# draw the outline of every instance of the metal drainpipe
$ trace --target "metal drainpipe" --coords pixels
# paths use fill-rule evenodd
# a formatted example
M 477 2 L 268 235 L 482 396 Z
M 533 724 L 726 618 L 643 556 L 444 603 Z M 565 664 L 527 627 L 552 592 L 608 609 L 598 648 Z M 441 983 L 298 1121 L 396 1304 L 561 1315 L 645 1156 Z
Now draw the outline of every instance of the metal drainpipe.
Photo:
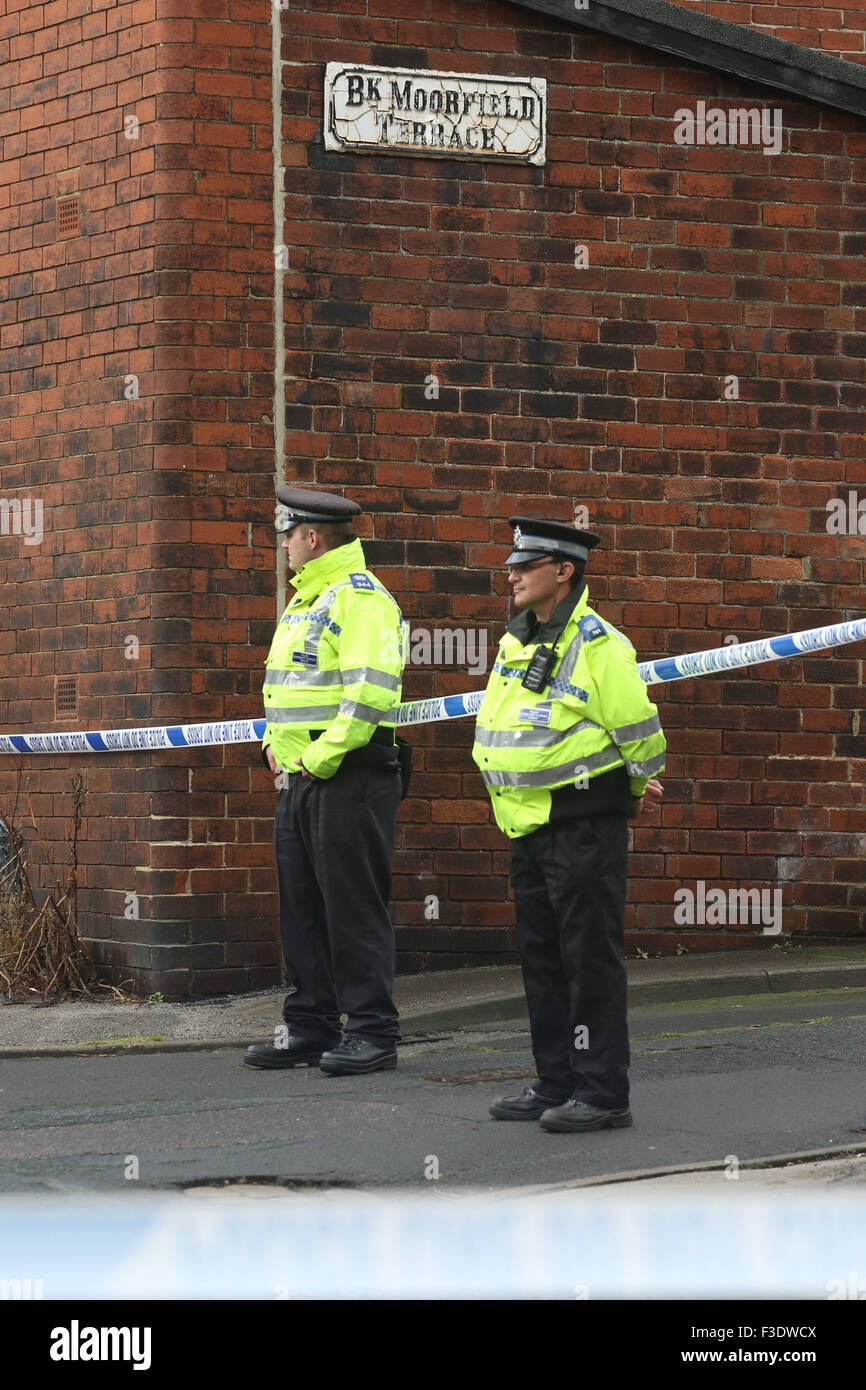
M 281 21 L 282 11 L 274 0 L 271 6 L 272 40 L 272 122 L 274 247 L 284 245 L 284 172 L 281 164 L 282 130 L 281 95 L 282 90 Z M 277 266 L 274 255 L 274 392 L 273 409 L 275 490 L 284 483 L 285 410 L 285 355 L 283 270 Z M 277 621 L 282 614 L 287 603 L 286 554 L 281 545 L 282 536 L 276 536 Z

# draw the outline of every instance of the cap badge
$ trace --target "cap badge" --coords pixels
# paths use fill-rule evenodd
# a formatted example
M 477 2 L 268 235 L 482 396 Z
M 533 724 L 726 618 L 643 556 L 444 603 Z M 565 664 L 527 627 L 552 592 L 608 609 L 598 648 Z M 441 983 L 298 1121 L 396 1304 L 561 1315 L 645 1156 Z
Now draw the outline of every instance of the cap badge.
M 522 533 L 518 524 L 514 528 L 513 539 L 515 547 L 519 546 L 522 538 Z

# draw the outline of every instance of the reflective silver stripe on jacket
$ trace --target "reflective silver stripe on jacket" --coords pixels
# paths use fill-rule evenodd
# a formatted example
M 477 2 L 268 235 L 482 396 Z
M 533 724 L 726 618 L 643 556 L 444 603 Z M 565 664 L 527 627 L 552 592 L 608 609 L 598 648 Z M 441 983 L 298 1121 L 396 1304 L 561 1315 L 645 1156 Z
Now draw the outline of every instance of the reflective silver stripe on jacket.
M 298 667 L 288 670 L 282 670 L 274 668 L 267 668 L 264 685 L 279 685 L 286 686 L 291 685 L 314 686 L 337 685 L 341 684 L 341 674 L 340 670 L 321 671 Z
M 304 686 L 347 685 L 358 683 L 367 683 L 396 692 L 400 683 L 398 678 L 375 668 L 353 668 L 345 671 L 337 670 L 322 671 L 299 667 L 288 670 L 282 670 L 267 667 L 264 685 L 300 685 Z
M 340 703 L 339 715 L 359 719 L 376 725 L 385 719 L 390 719 L 393 714 L 392 708 L 383 710 L 363 703 L 350 700 L 343 698 Z
M 374 685 L 395 692 L 399 689 L 400 679 L 386 672 L 376 668 L 365 667 L 363 668 L 355 668 L 340 672 L 343 684 L 348 685 L 359 683 L 364 683 Z
M 304 653 L 310 655 L 318 662 L 318 651 L 325 629 L 325 620 L 328 616 L 336 594 L 336 586 L 330 586 L 320 595 L 307 614 L 309 621 L 308 627 L 304 637 Z
M 267 721 L 271 723 L 323 721 L 330 722 L 338 716 L 338 705 L 328 705 L 326 706 L 310 706 L 290 708 L 282 708 L 270 706 L 265 706 L 265 713 Z
M 626 768 L 630 776 L 641 777 L 651 777 L 664 766 L 666 755 L 662 753 L 649 760 L 638 762 L 634 762 L 624 759 Z
M 327 587 L 308 610 L 297 615 L 300 619 L 307 617 L 310 624 L 304 638 L 304 652 L 318 658 L 318 649 L 322 639 L 330 612 L 339 591 L 349 587 L 354 588 L 351 579 L 346 578 Z M 378 592 L 388 598 L 399 612 L 399 606 L 391 594 L 373 577 L 374 586 Z
M 535 727 L 525 730 L 497 731 L 476 726 L 475 740 L 478 745 L 489 747 L 547 747 L 552 746 L 577 733 L 588 729 L 601 727 L 588 720 L 582 720 L 564 730 L 558 730 L 542 727 Z
M 482 770 L 482 777 L 487 786 L 528 787 L 541 787 L 573 781 L 582 772 L 588 772 L 607 765 L 622 763 L 622 758 L 614 746 L 610 747 L 583 759 L 572 759 L 567 763 L 547 769 L 535 771 L 515 772 L 492 770 Z
M 575 668 L 578 655 L 585 640 L 583 632 L 579 628 L 565 652 L 558 666 L 553 673 L 557 680 L 569 683 Z
M 608 730 L 611 738 L 617 743 L 626 742 L 641 738 L 648 737 L 657 732 L 661 732 L 661 723 L 657 714 L 642 721 Z

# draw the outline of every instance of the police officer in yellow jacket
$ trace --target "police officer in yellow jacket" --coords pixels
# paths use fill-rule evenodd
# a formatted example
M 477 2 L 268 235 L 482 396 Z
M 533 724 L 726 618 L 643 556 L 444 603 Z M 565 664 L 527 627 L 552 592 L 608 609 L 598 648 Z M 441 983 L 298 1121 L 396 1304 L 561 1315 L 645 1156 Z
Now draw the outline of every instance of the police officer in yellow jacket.
M 306 1062 L 333 1074 L 353 1074 L 395 1067 L 399 1017 L 393 1002 L 394 932 L 388 909 L 396 814 L 401 795 L 401 777 L 395 735 L 395 715 L 402 688 L 402 618 L 396 601 L 368 568 L 352 519 L 362 508 L 346 498 L 307 489 L 280 487 L 277 526 L 283 532 L 295 592 L 280 620 L 267 659 L 263 691 L 267 722 L 262 748 L 271 771 L 285 770 L 275 815 L 275 846 L 282 943 L 288 974 L 295 987 L 284 1003 L 285 1025 L 273 1043 L 248 1047 L 244 1061 L 256 1067 L 290 1067 Z M 346 1035 L 341 1038 L 342 1013 L 347 1014 Z
M 496 822 L 511 840 L 511 879 L 537 1080 L 520 1095 L 502 1097 L 490 1107 L 495 1119 L 539 1120 L 545 1129 L 566 1132 L 630 1126 L 625 966 L 622 951 L 629 821 L 638 819 L 648 785 L 651 800 L 661 798 L 661 785 L 653 778 L 664 766 L 666 744 L 657 712 L 638 673 L 632 643 L 590 608 L 583 575 L 588 552 L 600 539 L 592 533 L 534 517 L 513 517 L 514 548 L 507 562 L 517 615 L 504 634 L 478 715 L 473 755 L 491 796 Z

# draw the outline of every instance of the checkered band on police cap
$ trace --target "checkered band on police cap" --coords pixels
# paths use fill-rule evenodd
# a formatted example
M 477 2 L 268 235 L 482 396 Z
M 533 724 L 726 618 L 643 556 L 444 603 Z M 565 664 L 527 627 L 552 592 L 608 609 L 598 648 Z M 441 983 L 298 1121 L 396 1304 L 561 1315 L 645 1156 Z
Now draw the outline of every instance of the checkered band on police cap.
M 513 528 L 513 549 L 506 562 L 507 565 L 524 564 L 551 555 L 574 561 L 587 561 L 589 551 L 599 543 L 600 537 L 594 533 L 581 530 L 571 525 L 529 516 L 509 517 L 509 523 Z

